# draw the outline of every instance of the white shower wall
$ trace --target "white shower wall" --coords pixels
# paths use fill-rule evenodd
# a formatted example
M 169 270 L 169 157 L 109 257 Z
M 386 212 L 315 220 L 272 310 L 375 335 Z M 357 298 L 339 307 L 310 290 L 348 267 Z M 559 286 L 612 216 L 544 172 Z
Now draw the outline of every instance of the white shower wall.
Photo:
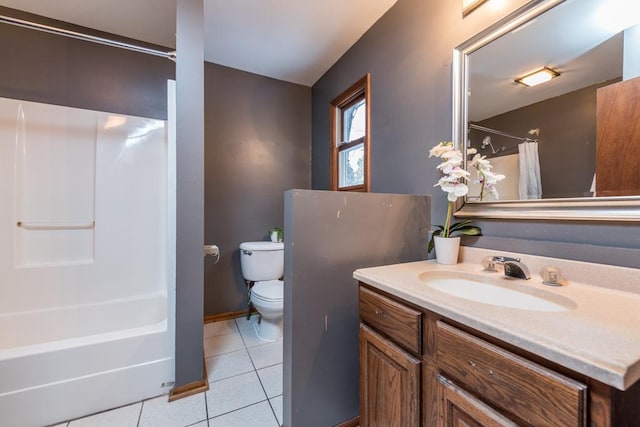
M 0 100 L 0 209 L 0 281 L 0 314 L 4 314 L 99 302 L 107 300 L 167 291 L 167 151 L 164 121 L 7 99 Z
M 0 379 L 0 424 L 25 427 L 51 424 L 167 393 L 174 383 L 175 228 L 175 136 L 165 121 L 0 98 Z M 174 116 L 174 86 L 169 83 L 170 119 Z

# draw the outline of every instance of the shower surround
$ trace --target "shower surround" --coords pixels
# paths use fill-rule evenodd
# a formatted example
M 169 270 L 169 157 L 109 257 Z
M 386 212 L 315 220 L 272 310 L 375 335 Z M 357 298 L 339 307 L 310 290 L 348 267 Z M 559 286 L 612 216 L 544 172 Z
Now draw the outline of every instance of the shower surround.
M 157 120 L 0 98 L 0 275 L 0 412 L 3 424 L 14 426 L 41 426 L 115 407 L 168 392 L 174 379 L 173 297 L 175 286 L 175 233 L 170 233 L 174 213 L 172 153 L 166 123 Z

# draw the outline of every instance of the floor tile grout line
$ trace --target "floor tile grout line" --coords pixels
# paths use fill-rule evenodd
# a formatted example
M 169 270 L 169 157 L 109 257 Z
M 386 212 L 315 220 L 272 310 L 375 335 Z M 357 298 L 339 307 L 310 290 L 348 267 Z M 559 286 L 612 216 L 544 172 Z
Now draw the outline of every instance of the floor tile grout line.
M 277 425 L 280 425 L 280 423 L 276 414 L 275 411 L 274 405 L 272 404 L 271 399 L 278 397 L 276 396 L 272 397 L 274 398 L 269 398 L 267 395 L 268 402 L 271 409 L 271 411 L 275 419 Z M 266 395 L 266 390 L 265 393 Z
M 257 368 L 251 356 L 251 354 L 249 354 L 249 356 L 255 371 L 261 370 L 270 367 L 275 366 L 282 363 L 284 362 L 279 362 L 268 365 L 262 366 L 259 368 Z
M 267 398 L 268 401 L 269 397 L 266 390 L 261 377 L 260 376 L 257 369 L 256 370 L 256 375 L 258 378 L 260 384 L 264 393 Z
M 250 374 L 248 373 L 254 372 L 258 373 L 257 372 L 255 369 L 252 369 L 245 372 L 238 373 L 230 376 L 214 380 L 210 380 L 209 379 L 210 383 L 215 383 L 233 378 L 243 375 Z
M 208 336 L 203 336 L 203 340 L 212 339 L 210 338 L 215 338 L 223 336 L 232 335 L 241 335 L 240 331 L 238 330 L 234 332 L 231 332 L 216 334 Z
M 209 415 L 208 402 L 207 392 L 206 391 L 202 393 L 204 393 L 205 403 L 205 411 L 206 415 L 207 425 L 208 426 Z M 209 388 L 210 390 L 210 387 Z
M 244 349 L 241 349 L 219 354 L 211 355 L 207 356 L 205 353 L 205 360 L 224 355 L 228 355 L 234 353 L 244 351 L 246 351 L 248 355 L 248 351 L 245 347 Z
M 247 351 L 246 347 L 241 349 L 235 350 L 224 353 L 206 356 L 205 354 L 205 359 L 207 359 L 223 355 L 227 355 L 233 353 L 245 351 Z
M 138 416 L 138 418 L 136 426 L 139 427 L 141 422 L 142 413 L 144 406 L 145 400 L 143 400 L 142 402 L 141 400 L 140 410 Z
M 244 333 L 243 335 L 241 331 L 241 335 L 247 351 L 249 355 L 250 360 L 258 378 L 264 393 L 267 398 L 268 403 L 276 422 L 276 425 L 280 425 L 276 413 L 275 415 L 275 410 L 273 406 L 265 388 L 261 377 L 258 372 L 259 370 L 256 366 L 249 350 L 250 347 L 247 346 L 247 342 L 244 337 Z M 255 326 L 252 331 L 248 328 L 244 331 L 255 332 Z M 259 344 L 250 348 L 258 347 L 265 344 Z M 264 367 L 260 369 L 264 369 L 267 367 Z M 274 364 L 269 366 L 275 366 Z M 236 324 L 237 326 L 237 321 Z
M 266 402 L 268 403 L 269 399 L 267 398 L 264 400 L 262 400 L 246 405 L 227 412 L 216 415 L 207 419 L 209 420 L 213 419 L 239 411 L 258 404 Z
M 205 359 L 206 359 L 218 356 L 225 355 L 236 352 L 237 351 L 241 351 L 242 349 L 238 350 L 234 350 L 226 352 L 214 354 L 209 354 L 208 356 L 205 352 Z

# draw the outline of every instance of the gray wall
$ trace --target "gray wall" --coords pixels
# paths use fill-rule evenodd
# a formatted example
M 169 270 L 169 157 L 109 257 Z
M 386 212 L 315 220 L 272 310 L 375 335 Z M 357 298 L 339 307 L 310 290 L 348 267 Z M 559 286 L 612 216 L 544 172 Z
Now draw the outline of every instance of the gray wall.
M 359 413 L 358 328 L 358 295 L 357 282 L 352 278 L 353 270 L 360 268 L 425 259 L 430 207 L 430 197 L 386 194 L 292 190 L 285 193 L 285 243 L 284 386 L 284 426 L 324 427 L 332 426 L 357 417 Z
M 203 379 L 203 311 L 204 305 L 203 284 L 204 188 L 204 33 L 203 0 L 182 0 L 177 3 L 177 40 L 176 85 L 176 186 L 176 329 L 175 352 L 175 381 L 176 387 L 197 383 Z
M 268 230 L 273 227 L 283 227 L 284 215 L 284 191 L 293 188 L 310 188 L 311 93 L 310 88 L 205 62 L 205 213 L 205 242 L 219 246 L 221 254 L 219 263 L 215 265 L 212 257 L 205 257 L 205 316 L 246 310 L 246 288 L 241 272 L 238 246 L 242 241 L 267 240 Z
M 0 23 L 0 57 L 2 61 L 0 68 L 0 96 L 10 98 L 103 111 L 162 119 L 167 119 L 167 79 L 174 79 L 175 64 L 167 59 L 50 34 Z M 22 19 L 28 19 L 65 28 L 101 36 L 106 34 L 17 11 L 0 6 L 0 13 Z M 127 40 L 111 35 L 105 35 L 120 40 Z M 137 45 L 145 45 L 136 40 Z
M 328 105 L 333 98 L 367 72 L 371 72 L 371 187 L 374 192 L 421 194 L 432 194 L 432 217 L 435 224 L 443 223 L 446 212 L 446 199 L 444 193 L 433 188 L 439 177 L 436 159 L 427 159 L 427 150 L 440 141 L 451 139 L 451 74 L 452 52 L 455 47 L 525 3 L 525 0 L 510 2 L 508 9 L 497 10 L 487 3 L 463 19 L 461 15 L 461 2 L 456 0 L 399 0 L 313 87 L 313 145 L 312 186 L 316 189 L 329 189 L 329 151 L 327 145 L 329 129 Z M 496 221 L 484 220 L 478 222 L 486 236 L 638 248 L 640 244 L 640 227 L 634 224 L 610 223 L 515 221 Z M 570 258 L 578 256 L 569 250 L 564 256 Z

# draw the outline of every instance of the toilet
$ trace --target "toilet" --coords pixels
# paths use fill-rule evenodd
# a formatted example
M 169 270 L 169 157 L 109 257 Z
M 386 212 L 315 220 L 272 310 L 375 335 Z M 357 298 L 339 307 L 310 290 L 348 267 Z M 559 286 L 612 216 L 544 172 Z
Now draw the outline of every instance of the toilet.
M 284 243 L 276 242 L 258 241 L 260 242 L 244 242 L 240 244 L 240 254 L 242 273 L 246 281 L 253 284 L 250 291 L 250 301 L 261 316 L 260 321 L 254 323 L 257 335 L 262 340 L 272 342 L 282 338 L 282 324 L 284 309 L 283 281 L 281 280 L 284 270 Z

